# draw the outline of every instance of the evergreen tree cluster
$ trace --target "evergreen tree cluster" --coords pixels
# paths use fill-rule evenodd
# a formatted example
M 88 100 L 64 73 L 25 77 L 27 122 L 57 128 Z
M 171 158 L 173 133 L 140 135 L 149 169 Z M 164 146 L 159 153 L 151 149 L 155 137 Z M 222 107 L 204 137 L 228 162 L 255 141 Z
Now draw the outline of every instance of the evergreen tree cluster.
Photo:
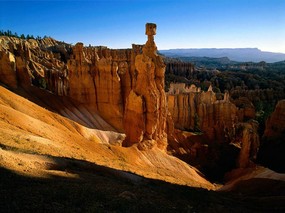
M 1 30 L 0 31 L 0 36 L 4 36 L 13 37 L 24 39 L 36 39 L 38 40 L 42 39 L 42 37 L 38 36 L 34 37 L 33 35 L 26 34 L 28 35 L 21 34 L 20 36 L 17 32 L 14 33 L 10 30 L 5 30 L 7 31 Z M 47 36 L 44 36 L 43 38 L 47 38 Z

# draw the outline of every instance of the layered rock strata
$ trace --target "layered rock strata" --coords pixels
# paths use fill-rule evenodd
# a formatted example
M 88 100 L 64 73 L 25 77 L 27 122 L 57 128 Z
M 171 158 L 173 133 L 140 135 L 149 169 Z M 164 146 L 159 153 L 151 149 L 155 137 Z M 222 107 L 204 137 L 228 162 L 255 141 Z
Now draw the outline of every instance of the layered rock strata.
M 148 39 L 142 50 L 142 54 L 137 55 L 135 59 L 135 66 L 137 73 L 135 80 L 136 83 L 126 100 L 125 116 L 124 123 L 126 135 L 125 145 L 129 146 L 139 143 L 139 148 L 144 149 L 151 148 L 153 145 L 157 144 L 159 148 L 165 149 L 167 142 L 166 131 L 167 104 L 164 89 L 164 81 L 165 65 L 163 62 L 161 57 L 157 55 L 157 48 L 154 41 L 154 36 L 156 33 L 156 24 L 146 24 L 146 34 Z
M 192 159 L 199 155 L 216 152 L 208 149 L 208 145 L 212 143 L 234 144 L 240 151 L 239 157 L 235 158 L 238 167 L 244 167 L 250 164 L 248 160 L 255 156 L 255 134 L 249 134 L 252 128 L 255 132 L 255 126 L 250 124 L 245 125 L 245 131 L 237 131 L 237 123 L 243 120 L 253 118 L 254 114 L 252 106 L 248 105 L 247 110 L 240 109 L 230 101 L 229 94 L 225 93 L 223 100 L 218 100 L 211 87 L 205 92 L 194 86 L 187 87 L 183 84 L 172 84 L 167 95 L 164 91 L 164 76 L 166 69 L 169 73 L 181 71 L 186 78 L 193 70 L 193 65 L 188 63 L 182 64 L 176 61 L 170 61 L 165 65 L 162 58 L 157 54 L 157 49 L 154 39 L 156 24 L 146 24 L 147 41 L 145 45 L 133 45 L 131 49 L 113 50 L 103 46 L 95 47 L 85 47 L 82 43 L 78 43 L 74 46 L 48 38 L 37 40 L 32 39 L 24 40 L 16 38 L 0 37 L 0 81 L 12 88 L 22 87 L 30 93 L 35 93 L 31 85 L 41 88 L 59 96 L 65 96 L 75 101 L 76 106 L 81 105 L 88 112 L 88 116 L 97 113 L 119 131 L 126 133 L 126 138 L 122 145 L 131 146 L 138 143 L 138 149 L 145 150 L 156 146 L 164 150 L 167 145 L 167 131 L 169 140 L 176 142 L 169 145 L 179 155 L 191 155 Z M 175 133 L 175 128 L 200 132 L 204 133 L 202 140 L 198 136 L 193 137 L 196 141 L 191 146 L 183 144 L 188 138 Z M 240 105 L 244 105 L 245 100 L 240 100 Z M 207 144 L 199 142 L 207 139 Z
M 210 140 L 221 140 L 225 139 L 230 132 L 234 125 L 238 120 L 237 111 L 238 113 L 238 108 L 234 104 L 230 102 L 228 93 L 225 94 L 223 100 L 217 100 L 216 95 L 212 90 L 210 86 L 207 92 L 201 91 L 201 89 L 193 85 L 186 87 L 185 84 L 171 84 L 170 90 L 167 95 L 168 105 L 169 110 L 172 115 L 174 123 L 176 128 L 184 130 L 199 131 L 205 132 Z
M 26 40 L 2 36 L 0 39 L 0 53 L 1 57 L 0 70 L 0 81 L 11 88 L 24 87 L 27 91 L 31 90 L 31 85 L 42 88 L 60 96 L 66 96 L 82 104 L 94 112 L 98 113 L 118 130 L 123 132 L 123 117 L 125 100 L 134 84 L 135 66 L 135 56 L 141 53 L 142 45 L 133 45 L 133 49 L 117 50 L 112 50 L 105 47 L 84 47 L 82 43 L 78 43 L 73 46 L 48 38 L 37 40 L 32 39 Z
M 181 76 L 185 76 L 187 78 L 190 76 L 188 75 L 194 71 L 194 65 L 191 63 L 184 62 L 171 60 L 167 59 L 165 60 L 166 68 L 166 74 L 173 74 Z
M 180 130 L 175 130 L 173 136 L 170 133 L 168 150 L 170 153 L 191 164 L 194 165 L 214 180 L 221 179 L 224 173 L 235 168 L 246 168 L 252 166 L 256 160 L 259 144 L 258 127 L 258 123 L 253 120 L 248 120 L 251 114 L 242 108 L 238 108 L 235 104 L 230 101 L 229 93 L 226 92 L 222 100 L 217 100 L 216 96 L 211 87 L 205 92 L 193 85 L 188 87 L 183 84 L 171 84 L 170 89 L 167 95 L 168 109 L 172 116 L 175 127 Z M 193 133 L 185 133 L 184 130 L 189 130 Z M 247 116 L 247 123 L 243 119 Z
M 148 24 L 146 31 L 148 39 L 145 45 L 133 45 L 131 49 L 112 50 L 102 46 L 96 47 L 84 47 L 83 43 L 78 43 L 74 46 L 63 43 L 50 38 L 38 40 L 33 39 L 25 40 L 17 38 L 3 37 L 0 38 L 0 52 L 1 56 L 0 77 L 1 82 L 13 88 L 20 86 L 33 93 L 34 91 L 31 85 L 50 91 L 56 95 L 69 97 L 87 108 L 89 112 L 98 113 L 109 123 L 121 132 L 128 132 L 128 139 L 125 144 L 128 146 L 136 142 L 141 142 L 140 137 L 145 141 L 152 143 L 157 140 L 161 146 L 165 146 L 166 140 L 165 134 L 167 109 L 166 105 L 164 89 L 164 79 L 165 65 L 161 57 L 157 55 L 157 49 L 154 40 L 156 28 L 155 24 Z M 133 136 L 132 125 L 130 130 L 127 125 L 123 124 L 134 118 L 129 112 L 134 108 L 131 106 L 136 104 L 134 96 L 142 97 L 140 108 L 135 109 L 140 112 L 142 122 L 135 131 L 141 131 L 144 133 L 140 136 Z

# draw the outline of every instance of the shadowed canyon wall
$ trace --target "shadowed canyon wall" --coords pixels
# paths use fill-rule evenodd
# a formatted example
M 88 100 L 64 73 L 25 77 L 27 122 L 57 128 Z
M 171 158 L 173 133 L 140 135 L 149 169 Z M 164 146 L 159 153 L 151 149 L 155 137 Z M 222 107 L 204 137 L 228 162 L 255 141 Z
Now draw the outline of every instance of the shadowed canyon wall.
M 276 171 L 284 173 L 285 171 L 285 164 L 284 166 L 285 156 L 284 154 L 285 150 L 285 100 L 280 100 L 277 104 L 274 111 L 267 120 L 264 134 L 262 138 L 260 150 L 258 157 L 259 161 L 263 164 Z
M 181 131 L 176 130 L 174 139 L 170 137 L 168 151 L 174 155 L 193 165 L 194 165 L 210 177 L 214 179 L 222 179 L 218 176 L 234 168 L 245 168 L 253 165 L 256 159 L 259 146 L 258 123 L 253 120 L 244 122 L 244 117 L 249 113 L 243 108 L 239 108 L 233 103 L 230 100 L 229 94 L 226 92 L 222 100 L 217 100 L 216 94 L 212 90 L 211 85 L 206 92 L 195 86 L 196 85 L 187 86 L 183 83 L 177 84 L 171 84 L 167 97 L 169 113 L 171 113 L 175 128 Z M 183 130 L 190 130 L 192 133 L 183 132 Z

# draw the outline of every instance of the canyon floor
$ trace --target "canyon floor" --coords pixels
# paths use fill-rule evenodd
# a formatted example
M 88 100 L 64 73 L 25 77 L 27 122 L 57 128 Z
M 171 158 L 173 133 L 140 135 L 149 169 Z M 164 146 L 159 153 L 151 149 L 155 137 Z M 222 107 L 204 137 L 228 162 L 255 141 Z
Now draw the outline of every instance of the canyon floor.
M 155 147 L 147 151 L 140 151 L 134 146 L 125 148 L 120 145 L 125 136 L 116 132 L 98 115 L 90 115 L 86 109 L 74 104 L 69 99 L 55 98 L 51 94 L 37 90 L 32 96 L 23 90 L 16 90 L 12 92 L 5 88 L 0 86 L 0 185 L 0 200 L 1 212 L 29 212 L 34 211 L 57 212 L 230 212 L 280 212 L 285 211 L 285 186 L 284 175 L 275 173 L 263 168 L 257 168 L 256 175 L 251 177 L 246 177 L 226 186 L 211 183 L 195 168 Z

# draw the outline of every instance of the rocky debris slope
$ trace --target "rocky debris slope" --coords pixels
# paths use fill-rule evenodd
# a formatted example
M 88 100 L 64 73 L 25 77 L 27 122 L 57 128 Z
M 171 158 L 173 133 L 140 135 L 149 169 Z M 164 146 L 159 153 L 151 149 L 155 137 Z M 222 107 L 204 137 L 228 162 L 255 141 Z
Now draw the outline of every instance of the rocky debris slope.
M 39 106 L 20 96 L 0 86 L 0 167 L 22 174 L 30 176 L 47 177 L 51 175 L 60 176 L 71 178 L 79 178 L 70 171 L 61 169 L 64 162 L 59 159 L 70 159 L 84 161 L 123 171 L 134 173 L 149 178 L 162 180 L 168 182 L 211 189 L 215 187 L 202 177 L 197 170 L 178 159 L 169 155 L 157 148 L 141 152 L 136 147 L 126 148 L 120 146 L 125 137 L 124 134 L 111 131 L 104 131 L 88 128 Z M 59 160 L 54 161 L 55 157 Z
M 228 181 L 225 185 L 218 189 L 218 191 L 230 191 L 245 194 L 264 195 L 268 197 L 275 193 L 279 194 L 280 198 L 281 198 L 284 191 L 285 183 L 285 174 L 275 172 L 267 168 L 259 166 L 252 168 L 245 168 L 247 169 L 242 168 L 234 170 L 227 174 L 226 173 L 226 177 Z

